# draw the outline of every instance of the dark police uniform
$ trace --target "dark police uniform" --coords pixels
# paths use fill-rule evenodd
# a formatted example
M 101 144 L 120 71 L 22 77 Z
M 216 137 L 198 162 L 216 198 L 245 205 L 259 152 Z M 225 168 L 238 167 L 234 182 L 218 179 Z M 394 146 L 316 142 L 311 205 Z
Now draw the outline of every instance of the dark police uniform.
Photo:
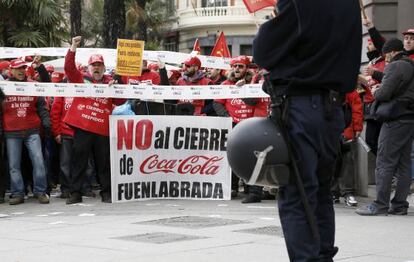
M 277 6 L 279 16 L 262 24 L 253 44 L 253 59 L 260 66 L 269 71 L 269 77 L 272 83 L 272 94 L 287 97 L 287 112 L 285 120 L 294 149 L 297 162 L 308 200 L 318 226 L 318 237 L 313 237 L 295 182 L 280 188 L 279 203 L 279 213 L 290 259 L 295 262 L 316 261 L 331 261 L 338 249 L 334 247 L 335 229 L 335 220 L 330 185 L 341 133 L 344 127 L 343 113 L 337 100 L 339 94 L 345 94 L 355 87 L 360 64 L 362 39 L 360 9 L 358 0 L 279 0 Z

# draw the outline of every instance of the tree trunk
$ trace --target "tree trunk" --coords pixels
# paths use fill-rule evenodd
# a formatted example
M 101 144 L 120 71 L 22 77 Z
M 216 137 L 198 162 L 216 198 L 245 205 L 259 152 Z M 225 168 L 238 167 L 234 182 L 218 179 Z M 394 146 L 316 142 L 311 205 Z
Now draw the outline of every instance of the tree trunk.
M 103 33 L 104 47 L 111 48 L 115 48 L 117 44 L 117 38 L 123 38 L 125 34 L 125 25 L 126 21 L 125 14 L 125 5 L 124 0 L 104 0 L 104 24 Z
M 138 21 L 138 39 L 140 40 L 147 41 L 147 24 L 144 18 L 140 17 Z M 139 7 L 143 10 L 145 10 L 147 0 L 136 0 L 137 3 Z
M 81 3 L 82 5 L 82 0 L 70 0 L 70 26 L 71 24 L 70 31 L 71 37 L 80 36 L 82 35 L 81 30 L 81 12 L 82 8 Z

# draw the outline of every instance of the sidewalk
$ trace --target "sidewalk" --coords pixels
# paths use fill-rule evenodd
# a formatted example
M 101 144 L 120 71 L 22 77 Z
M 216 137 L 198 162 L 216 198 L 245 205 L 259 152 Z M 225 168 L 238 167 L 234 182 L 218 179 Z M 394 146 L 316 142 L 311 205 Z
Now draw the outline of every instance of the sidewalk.
M 33 199 L 29 199 L 23 205 L 13 206 L 6 204 L 0 205 L 0 261 L 38 262 L 49 261 L 81 261 L 160 262 L 175 261 L 224 262 L 289 261 L 281 230 L 275 201 L 267 200 L 257 204 L 240 204 L 240 198 L 230 201 L 155 200 L 120 204 L 102 204 L 99 198 L 85 198 L 82 204 L 67 206 L 64 200 L 52 197 L 50 205 L 40 205 Z M 337 229 L 337 245 L 340 249 L 335 261 L 370 262 L 414 262 L 414 209 L 410 208 L 409 216 L 362 217 L 355 214 L 353 209 L 339 203 L 336 207 Z M 409 203 L 414 204 L 412 195 Z M 367 198 L 359 201 L 368 202 Z

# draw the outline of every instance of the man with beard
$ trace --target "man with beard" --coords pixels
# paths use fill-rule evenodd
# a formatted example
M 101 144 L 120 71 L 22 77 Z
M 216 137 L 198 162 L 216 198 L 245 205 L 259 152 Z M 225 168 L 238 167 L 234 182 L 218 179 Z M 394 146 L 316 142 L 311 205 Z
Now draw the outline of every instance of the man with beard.
M 90 153 L 93 152 L 95 163 L 101 186 L 101 192 L 102 202 L 111 203 L 110 166 L 109 135 L 109 117 L 114 106 L 124 103 L 126 99 L 100 98 L 93 98 L 77 97 L 73 99 L 72 104 L 63 121 L 74 129 L 74 134 L 70 172 L 71 173 L 70 190 L 71 196 L 67 200 L 66 204 L 72 204 L 82 202 L 82 186 L 86 177 L 86 170 Z M 75 60 L 76 50 L 81 41 L 81 36 L 77 36 L 72 39 L 72 44 L 65 58 L 65 62 L 64 69 L 69 83 L 87 83 L 108 84 L 112 80 L 110 76 L 104 75 L 105 69 L 104 59 L 102 55 L 96 54 L 90 57 L 88 63 L 89 72 L 83 75 L 76 67 Z
M 233 123 L 233 127 L 241 121 L 248 118 L 253 117 L 256 103 L 257 103 L 257 99 L 240 99 L 214 99 L 213 106 L 218 116 L 228 117 L 232 117 Z M 231 69 L 228 75 L 228 79 L 221 84 L 224 85 L 235 85 L 240 86 L 252 82 L 253 74 L 248 69 L 251 60 L 246 56 L 239 56 L 231 59 L 230 63 Z M 262 187 L 256 186 L 248 186 L 249 193 L 248 196 L 241 203 L 253 203 L 261 201 Z M 236 175 L 232 173 L 232 197 L 236 197 L 238 194 L 238 189 L 239 179 Z
M 183 62 L 184 69 L 183 67 L 184 71 L 181 78 L 178 79 L 177 84 L 181 86 L 192 85 L 207 85 L 211 84 L 211 82 L 200 69 L 201 69 L 201 61 L 196 57 L 190 57 Z M 209 115 L 213 111 L 211 105 L 211 100 L 197 100 L 187 99 L 185 100 L 178 100 L 178 104 L 192 104 L 194 107 L 194 115 Z

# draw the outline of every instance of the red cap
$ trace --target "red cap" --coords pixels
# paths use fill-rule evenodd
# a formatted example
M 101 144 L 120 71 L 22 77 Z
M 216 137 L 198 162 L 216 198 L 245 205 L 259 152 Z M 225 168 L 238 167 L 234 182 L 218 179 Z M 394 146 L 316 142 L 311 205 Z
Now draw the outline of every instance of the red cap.
M 98 54 L 93 54 L 95 55 L 91 55 L 88 61 L 88 65 L 90 65 L 94 63 L 100 62 L 100 63 L 104 64 L 104 59 L 102 55 Z
M 409 29 L 401 34 L 405 35 L 408 34 L 413 34 L 414 36 L 414 28 L 410 28 L 412 29 Z
M 8 61 L 0 61 L 0 71 L 9 67 L 10 66 L 10 62 Z
M 51 77 L 51 81 L 54 83 L 58 83 L 62 81 L 65 75 L 63 72 L 58 72 L 56 71 L 52 73 Z
M 371 38 L 368 38 L 367 41 L 368 43 L 372 43 L 373 42 Z
M 250 64 L 250 59 L 246 56 L 237 56 L 239 57 L 232 58 L 230 62 L 231 67 L 232 66 L 236 64 L 242 64 L 246 65 L 246 66 Z
M 201 65 L 201 60 L 200 62 L 199 58 L 195 57 L 190 57 L 183 62 L 185 66 L 186 65 L 191 66 L 195 65 L 199 67 L 200 69 Z
M 27 62 L 24 61 L 20 59 L 15 59 L 11 61 L 10 64 L 10 68 L 15 69 L 23 67 L 27 67 Z
M 47 72 L 52 73 L 55 71 L 54 67 L 51 65 L 46 65 L 45 67 L 47 71 Z
M 26 62 L 33 62 L 33 57 L 29 56 L 24 56 L 19 59 L 22 60 Z
M 150 70 L 156 71 L 159 70 L 159 65 L 156 63 L 151 63 L 146 67 Z

